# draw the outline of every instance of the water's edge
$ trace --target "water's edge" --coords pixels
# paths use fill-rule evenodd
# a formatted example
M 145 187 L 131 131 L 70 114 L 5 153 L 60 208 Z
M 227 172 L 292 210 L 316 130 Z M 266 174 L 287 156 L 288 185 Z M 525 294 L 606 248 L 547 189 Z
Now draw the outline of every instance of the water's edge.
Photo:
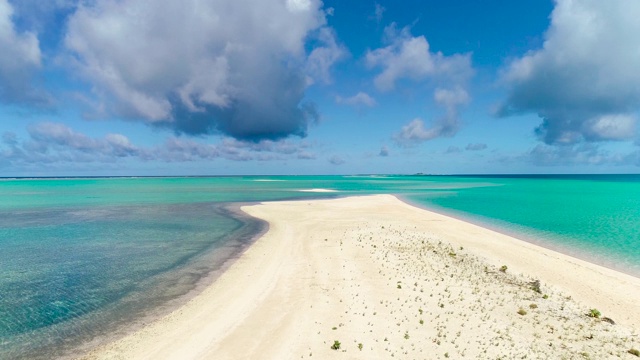
M 235 202 L 214 205 L 215 210 L 224 216 L 230 217 L 242 223 L 240 228 L 225 236 L 220 242 L 225 245 L 208 250 L 193 262 L 204 261 L 215 261 L 214 267 L 198 279 L 191 290 L 161 305 L 150 308 L 142 315 L 119 325 L 117 329 L 106 329 L 104 335 L 95 337 L 91 340 L 56 350 L 55 354 L 48 354 L 45 358 L 53 357 L 64 360 L 77 358 L 100 346 L 120 339 L 140 329 L 150 323 L 165 316 L 188 302 L 217 280 L 253 243 L 268 231 L 269 225 L 266 221 L 252 217 L 241 210 L 242 206 L 257 204 L 254 202 Z M 471 214 L 461 214 L 453 210 L 449 211 L 417 202 L 400 194 L 392 194 L 401 201 L 413 207 L 426 210 L 476 225 L 560 253 L 639 278 L 640 274 L 608 264 L 579 251 L 575 251 L 558 246 L 554 246 L 552 239 L 541 239 L 536 235 L 522 233 L 485 221 Z M 329 196 L 299 199 L 282 199 L 277 201 L 307 201 L 351 197 L 355 195 L 341 195 L 337 193 Z M 184 266 L 187 269 L 192 264 Z
M 400 194 L 392 194 L 397 198 L 408 205 L 475 225 L 540 247 L 593 264 L 618 272 L 635 277 L 640 278 L 640 271 L 621 266 L 613 260 L 606 261 L 602 258 L 598 258 L 585 251 L 578 249 L 571 249 L 565 246 L 560 246 L 551 239 L 546 238 L 538 234 L 533 234 L 515 230 L 489 221 L 501 219 L 484 219 L 479 215 L 444 208 L 420 203 Z
M 201 262 L 214 262 L 211 270 L 201 275 L 190 290 L 162 304 L 148 308 L 143 314 L 120 324 L 116 327 L 104 329 L 102 334 L 91 339 L 72 344 L 61 349 L 56 349 L 56 353 L 44 355 L 43 358 L 50 358 L 54 357 L 61 360 L 75 359 L 84 356 L 92 350 L 101 346 L 118 340 L 139 330 L 149 324 L 165 316 L 178 309 L 195 297 L 217 280 L 253 243 L 268 231 L 269 225 L 266 221 L 252 217 L 241 210 L 242 206 L 256 204 L 244 202 L 214 204 L 214 211 L 223 216 L 229 217 L 240 222 L 241 226 L 220 240 L 221 246 L 211 248 L 176 271 L 188 271 Z

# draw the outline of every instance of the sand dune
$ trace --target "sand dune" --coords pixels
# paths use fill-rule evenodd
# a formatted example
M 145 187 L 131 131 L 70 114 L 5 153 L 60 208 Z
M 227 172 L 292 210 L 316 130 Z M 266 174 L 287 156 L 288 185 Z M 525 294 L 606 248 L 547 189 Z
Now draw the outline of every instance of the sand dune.
M 388 359 L 392 357 L 402 359 L 497 359 L 578 359 L 637 358 L 627 351 L 640 348 L 640 279 L 591 264 L 464 222 L 410 206 L 389 195 L 338 199 L 266 203 L 242 208 L 249 214 L 270 222 L 270 230 L 252 245 L 216 282 L 175 312 L 116 342 L 101 347 L 86 355 L 87 359 Z M 593 308 L 602 312 L 600 319 L 587 316 Z M 340 343 L 339 349 L 331 349 L 336 340 Z M 603 316 L 612 319 L 615 324 L 602 320 Z

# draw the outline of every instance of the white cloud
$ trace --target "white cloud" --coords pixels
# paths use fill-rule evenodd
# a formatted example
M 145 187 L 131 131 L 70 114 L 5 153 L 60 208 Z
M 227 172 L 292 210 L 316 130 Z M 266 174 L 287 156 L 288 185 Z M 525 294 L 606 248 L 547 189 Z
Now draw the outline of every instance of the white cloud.
M 311 8 L 312 4 L 310 0 L 288 0 L 286 1 L 287 7 L 288 9 L 293 12 L 303 11 L 307 11 Z
M 9 102 L 48 103 L 47 95 L 33 87 L 32 81 L 34 73 L 42 67 L 42 56 L 37 35 L 31 32 L 18 33 L 15 28 L 13 20 L 14 9 L 7 0 L 0 0 L 0 100 Z
M 419 118 L 413 120 L 403 127 L 399 133 L 395 134 L 393 138 L 398 145 L 403 146 L 411 146 L 440 137 L 451 137 L 455 135 L 460 127 L 458 108 L 469 101 L 469 97 L 466 91 L 462 87 L 458 87 L 451 89 L 445 89 L 437 88 L 434 92 L 434 100 L 436 104 L 445 109 L 445 115 L 433 122 L 430 127 L 425 127 L 424 121 Z
M 347 49 L 336 41 L 337 36 L 332 28 L 324 27 L 319 30 L 318 40 L 322 45 L 312 50 L 307 59 L 306 70 L 310 78 L 309 83 L 313 83 L 315 80 L 319 80 L 325 83 L 331 83 L 330 69 L 333 64 L 346 57 L 348 53 Z
M 376 105 L 376 100 L 365 92 L 358 92 L 358 93 L 350 97 L 345 98 L 340 96 L 336 96 L 336 103 L 341 104 L 359 107 L 360 106 L 372 107 Z
M 473 73 L 471 66 L 470 55 L 455 54 L 451 56 L 444 56 L 441 52 L 431 53 L 429 44 L 424 36 L 413 37 L 408 26 L 398 32 L 395 23 L 385 29 L 386 41 L 390 43 L 388 46 L 367 52 L 365 59 L 368 66 L 372 68 L 382 68 L 381 72 L 374 79 L 375 86 L 382 91 L 389 91 L 394 89 L 397 81 L 404 79 L 420 81 L 430 78 L 441 78 L 448 82 L 460 83 L 468 79 Z
M 150 1 L 142 0 L 97 0 L 81 4 L 69 20 L 65 44 L 76 68 L 94 87 L 98 99 L 117 114 L 184 133 L 197 134 L 220 132 L 241 139 L 281 138 L 291 134 L 304 136 L 310 123 L 315 122 L 316 110 L 302 102 L 308 77 L 328 82 L 330 65 L 342 56 L 343 48 L 338 44 L 331 29 L 325 28 L 326 21 L 320 0 L 247 0 L 231 2 L 188 0 L 178 2 L 167 0 Z M 306 41 L 317 39 L 317 49 L 305 50 Z
M 28 139 L 20 141 L 15 133 L 5 132 L 0 143 L 0 161 L 7 161 L 16 166 L 32 164 L 75 163 L 114 163 L 126 158 L 133 158 L 144 161 L 177 162 L 223 159 L 238 161 L 256 160 L 261 161 L 293 158 L 300 159 L 314 159 L 315 155 L 310 152 L 312 145 L 305 141 L 279 140 L 280 141 L 263 140 L 256 142 L 225 138 L 216 145 L 183 137 L 170 137 L 163 144 L 150 147 L 140 147 L 131 142 L 129 138 L 122 134 L 110 133 L 102 137 L 92 137 L 74 130 L 64 124 L 51 122 L 34 123 L 28 127 Z
M 636 120 L 634 114 L 640 107 L 640 73 L 637 69 L 640 62 L 640 37 L 631 35 L 640 33 L 640 2 L 623 0 L 600 1 L 596 0 L 558 0 L 551 17 L 551 24 L 545 35 L 545 42 L 541 49 L 532 51 L 510 63 L 502 74 L 502 80 L 509 89 L 508 97 L 499 110 L 499 115 L 506 116 L 511 114 L 532 112 L 544 119 L 537 132 L 541 139 L 548 144 L 571 144 L 584 141 L 623 140 L 634 138 Z
M 434 103 L 445 110 L 444 116 L 432 122 L 431 127 L 426 127 L 423 120 L 417 118 L 406 125 L 393 137 L 396 143 L 402 146 L 410 146 L 442 136 L 453 136 L 458 131 L 460 124 L 458 117 L 460 107 L 467 104 L 470 98 L 465 88 L 467 82 L 474 72 L 471 65 L 471 58 L 469 54 L 455 54 L 447 57 L 440 52 L 431 52 L 427 39 L 423 36 L 412 37 L 408 26 L 398 32 L 395 22 L 385 29 L 385 39 L 389 46 L 366 52 L 366 62 L 370 68 L 381 68 L 381 72 L 374 78 L 374 84 L 379 91 L 390 91 L 396 87 L 396 83 L 402 80 L 409 80 L 415 82 L 428 82 L 436 85 L 433 95 Z
M 436 138 L 442 133 L 440 127 L 436 127 L 426 128 L 423 120 L 419 118 L 416 118 L 403 127 L 399 133 L 394 136 L 394 138 L 398 144 L 407 146 L 416 144 Z

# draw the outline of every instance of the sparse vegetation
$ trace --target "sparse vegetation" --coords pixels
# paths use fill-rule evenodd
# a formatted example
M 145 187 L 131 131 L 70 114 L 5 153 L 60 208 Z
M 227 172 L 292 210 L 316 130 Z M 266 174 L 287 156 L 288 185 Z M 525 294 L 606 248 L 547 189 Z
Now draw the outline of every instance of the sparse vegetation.
M 602 313 L 598 310 L 594 308 L 592 310 L 591 308 L 588 314 L 586 315 L 593 318 L 600 318 L 601 314 Z
M 522 308 L 520 308 L 517 313 L 518 313 L 518 314 L 523 316 L 527 314 L 527 311 Z
M 506 273 L 507 269 L 507 266 L 506 265 L 502 265 L 499 270 L 504 273 Z
M 339 350 L 341 346 L 341 345 L 340 341 L 337 340 L 336 339 L 331 347 L 331 349 L 335 350 Z
M 530 283 L 531 289 L 536 292 L 539 293 L 541 293 L 540 282 L 539 280 L 534 280 L 534 281 Z

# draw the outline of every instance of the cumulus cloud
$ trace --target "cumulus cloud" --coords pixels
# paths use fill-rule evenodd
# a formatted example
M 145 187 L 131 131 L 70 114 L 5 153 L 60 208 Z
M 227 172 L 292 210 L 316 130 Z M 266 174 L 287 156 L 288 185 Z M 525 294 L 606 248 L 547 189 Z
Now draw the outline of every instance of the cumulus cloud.
M 416 118 L 403 127 L 399 133 L 395 134 L 393 138 L 398 145 L 405 146 L 411 146 L 440 137 L 450 137 L 455 135 L 459 129 L 460 125 L 458 114 L 458 107 L 470 101 L 467 92 L 463 89 L 459 87 L 452 90 L 448 89 L 436 89 L 434 93 L 434 100 L 436 104 L 445 109 L 445 115 L 433 122 L 428 128 L 422 119 Z
M 500 77 L 509 89 L 508 97 L 499 108 L 498 115 L 503 116 L 522 113 L 535 113 L 542 118 L 542 124 L 535 130 L 540 139 L 548 144 L 574 144 L 582 141 L 591 142 L 611 140 L 628 140 L 636 135 L 637 111 L 640 107 L 640 73 L 636 70 L 640 62 L 640 38 L 629 34 L 640 34 L 640 3 L 626 0 L 599 1 L 595 0 L 574 1 L 570 0 L 558 0 L 551 16 L 551 24 L 545 35 L 544 45 L 541 49 L 532 51 L 510 63 Z
M 318 39 L 319 46 L 313 49 L 308 56 L 306 63 L 306 70 L 309 77 L 308 80 L 309 85 L 318 80 L 325 83 L 331 83 L 330 69 L 333 64 L 346 57 L 348 53 L 347 49 L 342 45 L 337 42 L 337 37 L 334 30 L 328 27 L 324 27 L 319 30 Z
M 469 143 L 465 148 L 465 150 L 470 151 L 479 151 L 487 149 L 488 146 L 486 144 L 482 143 Z
M 376 105 L 375 99 L 368 94 L 364 92 L 360 92 L 350 97 L 346 97 L 336 96 L 335 100 L 339 104 L 348 105 L 358 107 L 372 107 Z
M 125 135 L 114 133 L 107 134 L 103 137 L 90 137 L 63 124 L 50 122 L 42 122 L 30 125 L 27 129 L 29 138 L 21 142 L 15 133 L 7 132 L 3 134 L 0 149 L 0 160 L 8 161 L 16 165 L 24 164 L 77 163 L 106 163 L 115 162 L 125 158 L 133 158 L 144 161 L 181 162 L 222 159 L 237 161 L 262 160 L 274 160 L 290 158 L 305 159 L 314 159 L 315 155 L 311 151 L 311 144 L 304 141 L 280 140 L 242 141 L 231 138 L 226 138 L 216 144 L 210 144 L 183 137 L 170 137 L 162 144 L 150 147 L 139 147 L 132 143 Z
M 12 103 L 24 103 L 40 105 L 47 105 L 50 101 L 49 96 L 33 84 L 35 73 L 42 67 L 42 56 L 37 35 L 31 32 L 17 33 L 13 19 L 14 9 L 8 0 L 0 0 L 0 50 L 0 95 L 0 101 Z
M 0 150 L 0 157 L 15 164 L 36 163 L 79 162 L 113 162 L 119 158 L 132 157 L 146 158 L 150 155 L 145 151 L 133 145 L 126 136 L 119 134 L 108 134 L 102 138 L 93 138 L 75 131 L 67 126 L 59 123 L 42 122 L 31 125 L 27 128 L 29 139 L 20 142 L 14 133 L 9 132 L 3 133 L 3 141 L 4 145 Z
M 153 1 L 137 0 L 98 0 L 81 4 L 68 21 L 68 31 L 64 41 L 73 65 L 93 86 L 95 95 L 104 108 L 113 109 L 116 115 L 141 120 L 149 124 L 172 129 L 178 133 L 195 134 L 221 133 L 242 140 L 278 139 L 291 135 L 305 136 L 309 125 L 317 120 L 318 114 L 314 106 L 303 101 L 305 90 L 310 80 L 329 81 L 329 67 L 344 55 L 344 49 L 339 45 L 332 30 L 326 27 L 326 19 L 320 0 L 248 0 L 229 2 L 189 0 L 181 2 L 166 0 Z
M 459 128 L 459 108 L 469 102 L 469 96 L 465 88 L 467 82 L 474 72 L 471 65 L 471 58 L 469 54 L 455 54 L 447 57 L 440 52 L 431 52 L 429 44 L 424 36 L 415 37 L 411 35 L 409 26 L 399 30 L 394 22 L 385 29 L 385 41 L 390 45 L 367 52 L 366 57 L 366 62 L 370 68 L 380 68 L 381 72 L 374 78 L 374 84 L 379 91 L 389 91 L 394 89 L 397 83 L 403 80 L 408 80 L 414 82 L 428 82 L 436 85 L 433 95 L 433 99 L 437 105 L 445 110 L 445 115 L 431 122 L 428 128 L 421 119 L 415 119 L 406 125 L 402 129 L 394 138 L 397 143 L 404 146 L 411 145 L 443 136 L 447 137 L 455 135 Z
M 413 37 L 408 26 L 398 31 L 395 22 L 385 29 L 385 39 L 389 45 L 385 47 L 368 51 L 365 57 L 367 65 L 371 68 L 382 68 L 381 72 L 374 78 L 374 84 L 380 91 L 389 91 L 394 89 L 397 81 L 404 79 L 415 81 L 420 81 L 430 78 L 447 82 L 461 83 L 467 80 L 473 73 L 469 54 L 455 54 L 447 57 L 440 52 L 431 53 L 429 44 L 424 36 Z
M 401 131 L 394 136 L 394 140 L 400 145 L 404 145 L 406 146 L 415 144 L 438 137 L 440 133 L 440 128 L 426 128 L 422 119 L 416 118 L 410 122 L 406 125 L 402 127 Z

